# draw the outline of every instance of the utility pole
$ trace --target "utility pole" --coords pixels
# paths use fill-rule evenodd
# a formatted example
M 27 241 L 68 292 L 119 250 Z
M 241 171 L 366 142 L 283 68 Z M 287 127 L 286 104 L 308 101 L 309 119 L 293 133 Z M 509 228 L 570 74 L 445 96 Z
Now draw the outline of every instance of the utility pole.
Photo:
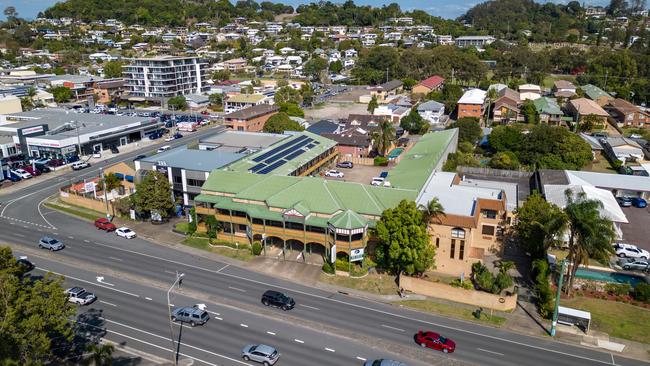
M 172 361 L 174 366 L 177 366 L 178 362 L 177 363 L 177 358 L 175 350 L 175 345 L 173 331 L 173 323 L 171 317 L 171 312 L 170 293 L 176 284 L 184 277 L 184 273 L 180 273 L 176 272 L 176 278 L 175 280 L 167 292 L 167 304 L 169 316 L 170 333 L 170 337 L 172 345 Z
M 103 168 L 99 168 L 100 176 L 101 179 L 103 183 L 104 198 L 106 210 L 106 215 L 107 219 L 110 218 L 109 207 L 107 195 L 107 190 L 108 188 L 106 183 L 106 179 L 104 173 Z
M 567 261 L 565 258 L 561 263 L 560 276 L 558 282 L 557 290 L 552 323 L 551 332 L 551 337 L 555 337 L 558 318 L 558 311 L 560 299 L 560 296 L 562 289 L 564 274 L 566 270 L 567 266 Z

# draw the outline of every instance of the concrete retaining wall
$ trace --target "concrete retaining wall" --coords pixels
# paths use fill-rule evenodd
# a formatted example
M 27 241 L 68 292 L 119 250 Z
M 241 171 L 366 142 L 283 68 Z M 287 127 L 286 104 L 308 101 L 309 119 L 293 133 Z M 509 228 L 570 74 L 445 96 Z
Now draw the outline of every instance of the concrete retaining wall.
M 453 287 L 447 284 L 437 283 L 406 276 L 400 276 L 400 287 L 408 291 L 418 294 L 441 299 L 457 302 L 500 311 L 512 311 L 516 306 L 517 295 L 505 296 L 496 295 L 484 292 Z

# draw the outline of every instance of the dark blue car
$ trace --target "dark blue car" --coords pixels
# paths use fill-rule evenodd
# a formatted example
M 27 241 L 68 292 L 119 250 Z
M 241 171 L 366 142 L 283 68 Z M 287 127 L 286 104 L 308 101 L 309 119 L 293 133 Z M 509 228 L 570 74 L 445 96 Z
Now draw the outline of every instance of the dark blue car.
M 631 200 L 633 206 L 639 208 L 643 208 L 647 207 L 647 202 L 643 198 L 637 197 L 633 197 Z

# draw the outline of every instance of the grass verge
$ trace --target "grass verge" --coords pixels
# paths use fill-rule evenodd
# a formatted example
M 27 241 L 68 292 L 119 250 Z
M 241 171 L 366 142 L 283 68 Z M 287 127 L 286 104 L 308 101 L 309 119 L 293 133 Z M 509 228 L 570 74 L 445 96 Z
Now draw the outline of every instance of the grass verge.
M 610 163 L 605 157 L 601 157 L 597 162 L 594 162 L 589 166 L 587 170 L 594 172 L 606 173 L 613 174 L 618 174 L 618 172 L 612 167 Z
M 220 247 L 215 247 L 211 245 L 209 239 L 204 237 L 189 237 L 180 242 L 184 245 L 199 249 L 208 251 L 217 254 L 241 260 L 246 261 L 253 259 L 254 257 L 249 249 L 240 249 L 240 250 L 228 248 Z
M 607 333 L 611 336 L 643 343 L 650 344 L 650 333 L 647 326 L 650 322 L 650 310 L 645 309 L 625 303 L 582 297 L 575 298 L 562 301 L 562 305 L 590 312 L 592 317 L 592 323 L 591 328 L 595 330 Z
M 188 230 L 189 224 L 188 222 L 180 222 L 175 224 L 175 230 L 187 234 Z
M 405 300 L 396 302 L 394 303 L 422 311 L 471 321 L 479 323 L 487 323 L 496 326 L 501 326 L 506 320 L 506 318 L 496 315 L 490 316 L 490 310 L 482 311 L 480 321 L 473 314 L 474 309 L 458 304 L 450 304 L 440 303 L 430 300 Z
M 57 203 L 51 202 L 45 202 L 44 205 L 46 207 L 88 220 L 93 221 L 100 217 L 105 217 L 105 213 L 103 213 L 76 206 L 65 204 L 67 205 L 61 205 Z
M 386 275 L 370 274 L 362 278 L 354 278 L 338 276 L 329 276 L 323 273 L 320 277 L 321 282 L 337 286 L 345 287 L 380 295 L 394 295 L 398 294 L 398 288 L 395 282 L 395 276 Z

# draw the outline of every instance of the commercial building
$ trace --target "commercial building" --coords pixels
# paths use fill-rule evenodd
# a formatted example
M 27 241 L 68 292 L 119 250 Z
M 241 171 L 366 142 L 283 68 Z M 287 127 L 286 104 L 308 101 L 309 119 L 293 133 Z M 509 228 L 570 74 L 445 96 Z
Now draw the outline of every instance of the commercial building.
M 138 58 L 133 60 L 131 64 L 123 66 L 123 76 L 125 80 L 125 87 L 129 97 L 142 97 L 157 100 L 170 98 L 178 95 L 193 94 L 199 94 L 207 91 L 208 87 L 206 82 L 208 65 L 195 57 L 162 56 L 151 58 Z
M 148 133 L 159 128 L 163 125 L 157 118 L 145 117 L 134 117 L 79 113 L 70 113 L 61 109 L 45 109 L 4 115 L 0 115 L 0 134 L 11 135 L 16 145 L 20 146 L 21 152 L 27 156 L 57 158 L 72 154 L 81 154 L 86 155 L 109 149 L 113 146 L 121 146 L 139 141 Z
M 484 115 L 485 104 L 487 92 L 483 90 L 479 89 L 470 89 L 464 93 L 457 103 L 458 114 L 458 119 L 465 117 L 471 117 L 480 118 Z
M 262 131 L 264 125 L 268 119 L 279 111 L 279 107 L 273 105 L 261 104 L 230 113 L 224 116 L 224 125 L 229 128 L 239 131 L 256 132 Z
M 274 99 L 270 97 L 263 94 L 238 94 L 228 98 L 225 102 L 224 108 L 224 112 L 228 114 L 244 109 L 263 104 L 272 105 L 274 104 Z

